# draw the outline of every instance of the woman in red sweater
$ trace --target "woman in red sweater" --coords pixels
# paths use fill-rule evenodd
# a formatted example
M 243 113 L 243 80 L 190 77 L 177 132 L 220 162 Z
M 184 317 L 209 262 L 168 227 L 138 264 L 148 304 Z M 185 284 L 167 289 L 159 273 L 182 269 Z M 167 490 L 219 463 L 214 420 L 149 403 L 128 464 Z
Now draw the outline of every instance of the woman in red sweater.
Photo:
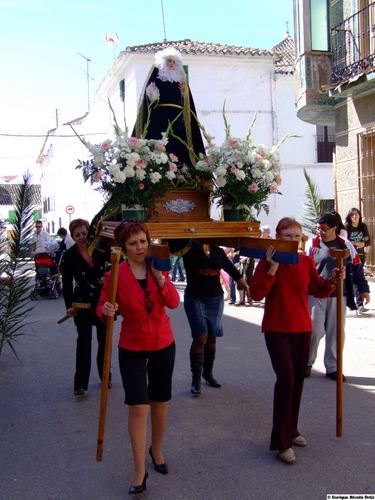
M 170 321 L 164 307 L 173 309 L 178 307 L 180 300 L 178 292 L 170 281 L 168 272 L 156 270 L 151 259 L 147 258 L 150 237 L 146 225 L 136 219 L 126 219 L 115 228 L 114 235 L 117 244 L 122 248 L 127 258 L 119 266 L 117 294 L 115 308 L 108 302 L 110 278 L 110 273 L 106 273 L 102 294 L 97 307 L 97 315 L 105 321 L 107 317 L 114 315 L 116 309 L 123 318 L 119 341 L 119 363 L 125 394 L 125 404 L 129 405 L 128 428 L 133 453 L 135 468 L 130 494 L 140 493 L 146 488 L 147 472 L 145 468 L 145 458 L 147 418 L 151 407 L 151 444 L 149 451 L 155 470 L 162 474 L 167 474 L 168 470 L 161 449 L 167 417 L 167 403 L 171 398 L 172 375 L 175 357 L 175 343 Z
M 265 307 L 262 328 L 273 368 L 277 378 L 274 391 L 273 424 L 270 450 L 278 450 L 280 459 L 287 464 L 295 463 L 295 455 L 291 445 L 306 446 L 308 441 L 298 432 L 298 416 L 309 353 L 312 325 L 308 302 L 308 289 L 314 296 L 322 298 L 329 297 L 338 280 L 345 278 L 345 268 L 335 269 L 329 279 L 324 280 L 319 276 L 313 259 L 303 254 L 298 254 L 298 264 L 280 264 L 273 259 L 275 252 L 271 245 L 266 252 L 266 260 L 261 260 L 257 266 L 250 284 L 250 293 L 253 300 L 259 301 L 265 298 Z M 301 241 L 302 235 L 302 226 L 294 218 L 282 218 L 276 227 L 276 239 L 286 241 L 294 240 Z

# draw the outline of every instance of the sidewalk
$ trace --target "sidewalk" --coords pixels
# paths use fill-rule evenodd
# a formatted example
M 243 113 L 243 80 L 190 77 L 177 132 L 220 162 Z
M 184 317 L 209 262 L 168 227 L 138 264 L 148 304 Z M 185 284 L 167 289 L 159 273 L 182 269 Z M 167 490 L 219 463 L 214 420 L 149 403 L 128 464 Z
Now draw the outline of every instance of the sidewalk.
M 201 397 L 195 398 L 190 393 L 190 372 L 188 355 L 191 339 L 183 305 L 170 313 L 176 337 L 177 354 L 164 450 L 170 473 L 166 476 L 155 473 L 148 456 L 145 463 L 149 474 L 146 492 L 137 497 L 162 500 L 269 500 L 277 498 L 292 500 L 324 500 L 332 493 L 375 494 L 375 443 L 374 420 L 375 398 L 375 297 L 368 314 L 357 317 L 348 311 L 343 370 L 348 380 L 344 385 L 343 436 L 336 438 L 336 384 L 324 376 L 321 348 L 310 379 L 306 380 L 300 415 L 300 430 L 309 442 L 306 448 L 296 449 L 297 462 L 293 467 L 281 463 L 269 449 L 272 414 L 274 375 L 260 329 L 263 307 L 240 308 L 225 306 L 224 337 L 218 341 L 215 375 L 222 384 L 220 390 L 203 385 Z M 52 301 L 47 298 L 35 303 L 35 324 L 31 335 L 20 338 L 16 347 L 22 366 L 7 348 L 0 358 L 0 468 L 0 498 L 6 500 L 117 500 L 127 498 L 132 474 L 132 458 L 126 426 L 127 411 L 117 361 L 117 343 L 119 324 L 116 325 L 112 358 L 113 386 L 109 393 L 103 462 L 95 462 L 101 388 L 93 361 L 89 391 L 85 397 L 75 398 L 73 394 L 73 380 L 76 333 L 73 322 L 68 321 L 59 326 L 55 323 L 65 313 L 62 299 Z M 182 293 L 183 283 L 176 286 Z M 375 294 L 374 280 L 370 285 Z

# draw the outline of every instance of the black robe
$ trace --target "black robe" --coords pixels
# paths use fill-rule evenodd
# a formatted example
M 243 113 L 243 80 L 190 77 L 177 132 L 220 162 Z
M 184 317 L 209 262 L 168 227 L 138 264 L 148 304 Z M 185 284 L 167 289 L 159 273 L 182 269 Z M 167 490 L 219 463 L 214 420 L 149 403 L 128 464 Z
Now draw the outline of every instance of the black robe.
M 151 118 L 145 139 L 162 139 L 162 132 L 166 132 L 169 124 L 180 114 L 181 114 L 172 127 L 173 133 L 183 140 L 191 147 L 197 156 L 205 151 L 200 129 L 195 118 L 196 112 L 193 99 L 190 91 L 185 80 L 186 89 L 184 100 L 183 96 L 177 82 L 162 81 L 157 77 L 158 73 L 158 69 L 154 68 L 145 86 L 146 89 L 151 82 L 155 83 L 160 93 L 160 98 L 153 106 L 151 113 Z M 167 151 L 176 155 L 180 163 L 191 164 L 195 165 L 194 157 L 190 155 L 188 149 L 177 139 L 169 135 L 168 138 Z M 139 108 L 136 124 L 133 131 L 133 136 L 138 137 L 142 135 L 147 119 L 149 101 L 145 91 Z

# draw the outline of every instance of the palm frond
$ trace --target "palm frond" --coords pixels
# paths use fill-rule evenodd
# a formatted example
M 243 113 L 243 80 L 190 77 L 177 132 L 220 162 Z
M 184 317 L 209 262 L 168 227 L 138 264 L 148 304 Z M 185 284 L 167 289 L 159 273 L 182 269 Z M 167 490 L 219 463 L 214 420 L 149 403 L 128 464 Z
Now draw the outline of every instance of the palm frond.
M 312 179 L 304 167 L 304 176 L 306 181 L 306 185 L 304 189 L 304 194 L 306 201 L 302 206 L 302 222 L 301 220 L 302 227 L 307 233 L 315 234 L 316 230 L 316 218 L 320 215 L 321 211 L 321 196 L 319 192 L 318 185 Z

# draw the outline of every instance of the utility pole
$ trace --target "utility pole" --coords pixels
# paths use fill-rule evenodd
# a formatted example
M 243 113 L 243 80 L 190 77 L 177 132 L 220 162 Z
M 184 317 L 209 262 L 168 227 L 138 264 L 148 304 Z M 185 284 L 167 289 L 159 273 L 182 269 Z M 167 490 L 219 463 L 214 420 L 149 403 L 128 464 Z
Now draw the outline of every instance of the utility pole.
M 84 58 L 86 61 L 86 70 L 85 72 L 87 76 L 87 85 L 88 103 L 88 112 L 90 112 L 90 103 L 89 84 L 89 80 L 91 77 L 89 74 L 89 64 L 91 61 L 91 59 L 77 52 L 77 54 Z
M 162 15 L 164 31 L 164 42 L 167 42 L 166 30 L 165 26 L 164 11 L 163 4 L 163 0 L 161 0 Z

